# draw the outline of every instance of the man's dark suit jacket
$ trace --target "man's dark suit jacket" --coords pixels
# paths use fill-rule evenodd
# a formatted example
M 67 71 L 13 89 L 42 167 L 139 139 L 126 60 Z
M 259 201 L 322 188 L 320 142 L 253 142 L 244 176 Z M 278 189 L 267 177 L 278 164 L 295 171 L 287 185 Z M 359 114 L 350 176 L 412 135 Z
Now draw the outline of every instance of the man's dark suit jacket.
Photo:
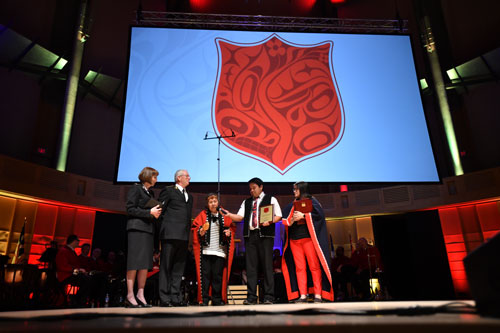
M 184 195 L 181 191 L 174 186 L 168 186 L 162 190 L 159 197 L 159 201 L 163 203 L 164 201 L 164 208 L 162 213 L 159 238 L 162 240 L 168 239 L 188 241 L 190 233 L 193 201 L 192 195 L 188 193 L 188 200 L 186 203 Z
M 153 197 L 151 192 L 149 193 L 145 191 L 141 184 L 135 184 L 129 191 L 127 196 L 127 200 L 126 207 L 128 215 L 127 230 L 137 230 L 153 234 L 154 230 L 154 223 L 156 223 L 154 217 L 150 213 L 150 208 L 143 208 L 149 200 Z

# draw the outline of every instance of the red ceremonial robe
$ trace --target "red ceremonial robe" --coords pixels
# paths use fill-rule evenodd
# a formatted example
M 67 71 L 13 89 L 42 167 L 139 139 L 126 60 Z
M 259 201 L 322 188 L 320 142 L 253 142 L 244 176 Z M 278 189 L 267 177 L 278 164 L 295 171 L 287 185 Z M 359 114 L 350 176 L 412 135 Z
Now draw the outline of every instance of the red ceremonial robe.
M 193 240 L 193 252 L 196 265 L 198 290 L 197 295 L 199 303 L 202 303 L 201 276 L 201 257 L 202 253 L 200 236 L 198 230 L 206 222 L 207 216 L 206 210 L 202 210 L 194 220 L 192 224 Z M 230 275 L 234 251 L 234 236 L 237 228 L 232 224 L 232 220 L 226 216 L 224 218 L 224 227 L 230 227 L 231 232 L 230 241 L 227 249 L 226 260 L 223 271 L 222 282 L 222 299 L 224 303 L 227 303 L 227 288 Z
M 313 208 L 313 212 L 304 214 L 308 230 L 322 269 L 322 298 L 330 301 L 334 301 L 334 293 L 332 285 L 332 280 L 330 268 L 329 249 L 325 218 L 324 213 L 319 202 L 314 198 L 312 198 Z M 288 228 L 291 224 L 291 220 L 294 212 L 293 202 L 283 210 L 283 218 L 282 222 L 285 227 L 286 235 L 286 240 L 283 252 L 282 261 L 282 270 L 286 286 L 288 299 L 291 300 L 298 298 L 300 295 L 298 288 L 293 255 L 289 245 Z M 313 287 L 308 285 L 308 291 L 310 294 L 314 293 Z

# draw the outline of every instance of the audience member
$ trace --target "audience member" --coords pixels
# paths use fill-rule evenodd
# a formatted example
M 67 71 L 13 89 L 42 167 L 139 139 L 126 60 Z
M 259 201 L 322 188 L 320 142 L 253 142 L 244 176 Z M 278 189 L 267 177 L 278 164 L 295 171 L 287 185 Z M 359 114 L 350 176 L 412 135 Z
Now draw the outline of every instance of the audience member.
M 80 262 L 80 266 L 86 270 L 87 272 L 91 272 L 92 260 L 89 255 L 90 251 L 90 244 L 86 243 L 82 245 L 81 246 L 81 253 L 78 257 L 78 258 Z
M 356 244 L 356 248 L 351 257 L 351 261 L 356 270 L 353 279 L 353 285 L 357 294 L 363 299 L 370 299 L 371 295 L 370 290 L 370 278 L 374 278 L 375 274 L 383 270 L 383 267 L 378 249 L 374 246 L 369 245 L 365 237 L 361 237 Z
M 89 290 L 89 280 L 85 269 L 81 267 L 80 261 L 75 251 L 79 244 L 79 238 L 75 235 L 70 235 L 67 237 L 66 244 L 57 252 L 56 259 L 56 269 L 58 281 L 64 286 L 69 284 L 74 285 L 79 287 L 76 297 L 76 305 L 81 306 L 85 306 Z
M 335 298 L 337 301 L 346 299 L 349 295 L 347 285 L 352 279 L 354 271 L 354 268 L 351 263 L 351 259 L 344 254 L 344 247 L 338 246 L 335 252 L 335 256 L 332 260 L 332 281 L 334 290 Z

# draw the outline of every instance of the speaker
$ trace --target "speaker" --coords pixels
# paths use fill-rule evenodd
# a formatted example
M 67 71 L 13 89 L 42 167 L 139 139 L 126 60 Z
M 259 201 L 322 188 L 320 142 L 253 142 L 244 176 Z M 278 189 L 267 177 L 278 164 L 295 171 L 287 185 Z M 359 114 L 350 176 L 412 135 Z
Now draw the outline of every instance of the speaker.
M 463 261 L 472 296 L 476 303 L 476 308 L 480 315 L 498 317 L 500 317 L 500 232 L 486 243 L 481 245 L 465 257 Z

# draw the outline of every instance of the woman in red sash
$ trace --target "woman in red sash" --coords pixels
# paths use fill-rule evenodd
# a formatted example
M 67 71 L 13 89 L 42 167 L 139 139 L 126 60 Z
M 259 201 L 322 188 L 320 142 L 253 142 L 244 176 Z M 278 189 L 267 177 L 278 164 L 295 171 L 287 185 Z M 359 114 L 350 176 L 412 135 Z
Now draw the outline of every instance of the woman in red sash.
M 234 249 L 234 238 L 235 228 L 232 224 L 232 220 L 228 216 L 224 216 L 220 213 L 218 199 L 216 193 L 211 193 L 207 195 L 207 208 L 198 214 L 192 224 L 193 238 L 193 251 L 196 264 L 198 288 L 198 301 L 200 305 L 208 305 L 211 290 L 212 305 L 224 305 L 227 301 L 227 284 L 229 279 Z
M 288 299 L 293 300 L 297 303 L 307 303 L 307 294 L 314 294 L 314 302 L 319 304 L 323 300 L 333 301 L 334 298 L 330 268 L 329 251 L 326 223 L 323 210 L 320 203 L 310 194 L 308 183 L 304 182 L 296 182 L 293 187 L 295 200 L 286 207 L 283 212 L 283 222 L 286 232 L 286 239 L 282 263 L 282 269 L 287 290 Z

